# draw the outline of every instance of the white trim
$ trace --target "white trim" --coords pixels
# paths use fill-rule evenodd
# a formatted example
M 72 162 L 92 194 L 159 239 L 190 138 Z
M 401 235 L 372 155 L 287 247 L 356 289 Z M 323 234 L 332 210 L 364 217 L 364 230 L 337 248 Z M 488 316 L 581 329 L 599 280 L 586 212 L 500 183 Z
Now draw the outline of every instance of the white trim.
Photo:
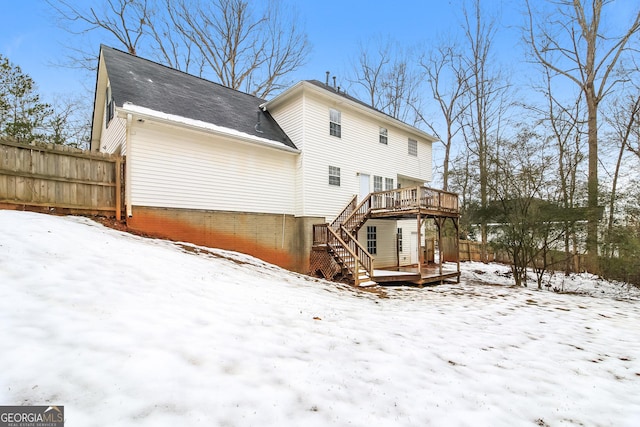
M 132 178 L 132 166 L 131 147 L 132 145 L 131 130 L 133 115 L 129 113 L 126 117 L 127 121 L 125 131 L 125 141 L 127 153 L 125 165 L 125 200 L 126 216 L 127 218 L 132 217 L 132 202 L 131 198 Z M 117 170 L 116 173 L 120 173 Z M 119 189 L 115 190 L 119 192 Z
M 206 132 L 238 139 L 246 142 L 276 149 L 291 153 L 299 154 L 300 150 L 286 146 L 282 142 L 256 136 L 252 135 L 233 129 L 220 126 L 214 124 L 162 112 L 125 102 L 123 107 L 119 108 L 119 113 L 123 115 L 132 114 L 143 119 L 149 119 L 182 127 L 185 127 Z

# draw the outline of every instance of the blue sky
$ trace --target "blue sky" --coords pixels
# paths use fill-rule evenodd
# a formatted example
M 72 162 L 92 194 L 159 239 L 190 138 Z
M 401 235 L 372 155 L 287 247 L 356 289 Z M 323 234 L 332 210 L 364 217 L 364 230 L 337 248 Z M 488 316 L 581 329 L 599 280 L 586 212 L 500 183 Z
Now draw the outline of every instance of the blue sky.
M 294 80 L 325 78 L 325 71 L 330 71 L 340 79 L 345 79 L 351 64 L 358 55 L 360 43 L 366 44 L 377 37 L 390 37 L 405 47 L 420 47 L 426 49 L 446 33 L 460 33 L 462 0 L 404 0 L 388 1 L 354 0 L 285 0 L 297 7 L 313 49 L 306 65 L 293 76 Z M 36 81 L 40 92 L 47 101 L 59 94 L 85 95 L 93 90 L 94 77 L 87 72 L 56 66 L 69 52 L 65 47 L 83 40 L 60 29 L 56 23 L 55 15 L 44 0 L 0 0 L 2 23 L 0 27 L 0 53 L 19 66 Z M 530 67 L 523 59 L 519 27 L 522 23 L 524 1 L 496 0 L 485 0 L 482 8 L 496 15 L 498 26 L 494 42 L 497 58 L 503 67 L 516 71 L 516 78 L 522 78 Z M 613 16 L 612 24 L 625 23 L 638 0 L 617 0 L 610 12 Z M 87 47 L 98 53 L 100 42 L 121 49 L 113 40 L 94 37 Z M 102 3 L 102 0 L 72 0 L 78 4 Z M 542 0 L 531 0 L 534 7 L 547 2 Z
M 404 0 L 388 1 L 354 0 L 285 0 L 297 8 L 312 47 L 307 64 L 292 76 L 292 80 L 313 79 L 324 80 L 326 71 L 330 71 L 342 86 L 349 89 L 346 80 L 352 64 L 359 54 L 359 45 L 369 43 L 372 39 L 389 37 L 404 47 L 428 48 L 447 34 L 460 34 L 463 0 Z M 86 99 L 89 106 L 93 99 L 95 76 L 84 70 L 65 68 L 56 65 L 69 53 L 65 46 L 80 43 L 81 38 L 69 34 L 58 27 L 55 15 L 44 0 L 0 0 L 2 23 L 0 27 L 0 52 L 34 79 L 45 102 L 54 103 L 59 95 L 67 99 Z M 494 41 L 495 52 L 499 67 L 506 70 L 518 88 L 520 98 L 531 100 L 535 95 L 528 85 L 536 70 L 524 60 L 520 29 L 523 21 L 524 0 L 484 0 L 482 6 L 486 13 L 494 15 L 498 24 Z M 637 7 L 637 0 L 617 0 L 612 8 L 608 8 L 608 24 L 613 28 L 626 28 L 631 11 Z M 113 40 L 94 37 L 85 48 L 93 49 L 97 57 L 100 42 L 121 49 Z M 434 144 L 434 155 L 436 168 L 442 155 L 442 145 Z M 433 112 L 436 107 L 427 94 L 423 94 L 427 109 Z M 102 3 L 102 0 L 72 0 L 78 4 Z M 549 3 L 542 0 L 530 0 L 535 7 Z M 576 90 L 569 82 L 565 88 Z M 439 117 L 431 114 L 427 110 L 427 117 Z
M 341 79 L 349 70 L 350 64 L 357 55 L 360 43 L 366 43 L 372 38 L 389 36 L 405 46 L 426 45 L 443 34 L 458 27 L 460 20 L 460 1 L 432 0 L 421 0 L 375 2 L 364 0 L 330 0 L 316 1 L 303 0 L 292 3 L 298 8 L 312 46 L 312 51 L 307 64 L 295 75 L 295 79 L 324 79 L 326 71 L 330 71 Z M 74 41 L 75 37 L 57 27 L 55 16 L 44 0 L 0 0 L 2 6 L 3 24 L 0 28 L 0 52 L 21 68 L 35 80 L 42 95 L 47 99 L 56 95 L 92 91 L 93 79 L 85 72 L 55 65 L 68 53 L 65 47 Z M 520 17 L 513 6 L 501 7 L 501 20 L 509 22 Z M 513 49 L 519 40 L 507 37 L 496 41 L 508 49 Z M 100 42 L 120 48 L 110 39 L 96 39 L 94 48 L 97 56 Z M 494 0 L 495 5 L 503 4 L 500 0 Z

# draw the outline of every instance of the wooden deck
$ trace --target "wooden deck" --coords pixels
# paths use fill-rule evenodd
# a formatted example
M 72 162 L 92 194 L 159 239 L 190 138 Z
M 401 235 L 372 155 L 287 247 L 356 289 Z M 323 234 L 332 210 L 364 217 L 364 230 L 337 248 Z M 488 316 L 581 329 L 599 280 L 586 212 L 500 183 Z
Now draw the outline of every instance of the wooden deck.
M 423 265 L 420 272 L 417 265 L 407 266 L 385 269 L 378 269 L 374 270 L 374 275 L 372 279 L 378 283 L 384 285 L 395 285 L 403 283 L 418 284 L 418 285 L 434 283 L 441 283 L 444 281 L 453 279 L 459 282 L 460 272 L 453 268 L 443 268 L 441 273 L 438 265 L 429 264 Z
M 447 220 L 452 220 L 457 233 L 459 225 L 459 215 L 458 196 L 454 193 L 418 186 L 370 193 L 359 204 L 355 195 L 331 224 L 313 224 L 313 243 L 310 261 L 310 269 L 313 274 L 320 272 L 327 279 L 336 278 L 340 280 L 346 278 L 356 285 L 363 283 L 400 284 L 412 284 L 441 283 L 446 280 L 460 278 L 459 263 L 455 269 L 447 269 L 441 265 L 425 264 L 424 254 L 418 253 L 417 259 L 422 265 L 420 269 L 417 264 L 412 267 L 397 267 L 386 269 L 374 269 L 374 258 L 357 239 L 358 231 L 368 219 L 378 219 L 397 220 L 415 217 L 417 224 L 417 241 L 421 242 L 421 231 L 425 220 L 430 217 L 435 221 L 438 231 L 438 241 L 441 242 L 441 232 Z

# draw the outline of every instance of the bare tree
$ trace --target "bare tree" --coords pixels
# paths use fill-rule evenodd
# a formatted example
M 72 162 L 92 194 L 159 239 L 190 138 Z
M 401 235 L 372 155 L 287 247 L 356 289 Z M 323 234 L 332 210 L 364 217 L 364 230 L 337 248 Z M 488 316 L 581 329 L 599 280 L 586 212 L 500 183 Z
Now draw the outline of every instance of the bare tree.
M 204 71 L 203 57 L 199 53 L 199 49 L 191 43 L 189 39 L 181 29 L 182 28 L 180 19 L 174 7 L 172 7 L 170 1 L 156 1 L 152 6 L 147 9 L 148 16 L 147 21 L 146 31 L 153 40 L 152 43 L 154 47 L 152 55 L 154 59 L 172 68 L 197 75 L 201 77 Z
M 282 90 L 289 86 L 291 82 L 283 79 L 288 75 L 304 65 L 310 49 L 307 38 L 298 25 L 300 18 L 296 10 L 287 7 L 281 0 L 272 0 L 265 16 L 266 24 L 263 30 L 263 36 L 266 40 L 264 52 L 265 62 L 260 72 L 252 75 L 252 82 L 257 88 L 256 92 L 264 98 L 270 93 Z M 257 78 L 259 73 L 262 77 Z
M 496 30 L 495 20 L 484 18 L 479 0 L 474 0 L 470 10 L 465 6 L 463 11 L 464 19 L 463 27 L 464 39 L 464 48 L 462 56 L 464 67 L 468 70 L 465 93 L 469 103 L 462 118 L 464 125 L 462 129 L 469 152 L 478 159 L 480 207 L 480 212 L 484 211 L 488 205 L 489 156 L 492 143 L 496 143 L 500 139 L 501 121 L 503 119 L 508 86 L 496 68 L 492 68 L 493 60 L 493 52 L 492 45 Z M 481 256 L 483 261 L 487 260 L 486 246 L 487 242 L 487 222 L 484 216 L 480 215 L 482 250 Z
M 604 14 L 604 6 L 614 2 L 603 0 L 554 0 L 555 8 L 553 17 L 536 14 L 527 0 L 528 21 L 525 38 L 535 58 L 539 63 L 571 81 L 583 92 L 587 109 L 588 143 L 588 197 L 587 256 L 588 268 L 593 272 L 599 272 L 598 251 L 598 223 L 599 217 L 598 196 L 598 110 L 601 102 L 620 80 L 616 72 L 622 56 L 628 49 L 629 42 L 640 30 L 640 8 L 633 12 L 631 22 L 619 35 L 607 35 L 601 24 Z
M 388 39 L 377 39 L 370 45 L 360 45 L 360 54 L 357 61 L 353 66 L 354 78 L 349 81 L 365 91 L 369 105 L 397 119 L 407 122 L 416 122 L 415 118 L 410 116 L 414 113 L 414 107 L 419 101 L 418 95 L 420 83 L 419 76 L 415 69 L 409 52 Z
M 547 104 L 545 109 L 537 111 L 550 134 L 550 138 L 554 143 L 557 156 L 557 173 L 556 186 L 558 194 L 557 198 L 560 205 L 565 212 L 569 212 L 574 209 L 579 201 L 579 189 L 578 174 L 584 159 L 583 148 L 583 129 L 585 122 L 582 106 L 582 96 L 581 92 L 572 102 L 563 103 L 556 95 L 556 90 L 552 84 L 552 73 L 549 68 L 543 67 L 544 86 L 541 88 Z M 564 219 L 564 230 L 565 273 L 579 269 L 572 261 L 576 261 L 575 255 L 578 251 L 577 233 L 575 220 Z
M 129 53 L 136 55 L 148 21 L 147 7 L 148 8 L 147 0 L 104 0 L 100 5 L 83 8 L 74 5 L 69 0 L 46 0 L 50 7 L 55 10 L 64 28 L 73 34 L 85 34 L 99 30 L 113 36 Z M 80 59 L 76 56 L 74 60 L 83 66 L 91 69 L 95 68 L 95 53 L 81 48 L 73 47 L 74 52 L 80 55 Z
M 380 89 L 386 74 L 386 70 L 391 60 L 391 42 L 388 38 L 387 40 L 379 40 L 375 42 L 375 46 L 360 44 L 360 53 L 358 57 L 358 62 L 352 66 L 356 77 L 350 81 L 362 87 L 366 94 L 369 105 L 374 108 L 379 109 L 382 101 L 380 94 Z
M 88 99 L 79 97 L 58 96 L 53 106 L 53 110 L 52 114 L 48 119 L 45 124 L 46 135 L 44 139 L 50 143 L 66 145 L 72 146 L 76 148 L 89 149 L 91 124 L 91 119 L 90 114 L 91 108 L 88 104 Z
M 606 237 L 607 256 L 612 258 L 614 249 L 613 234 L 614 229 L 617 194 L 617 188 L 623 157 L 626 150 L 634 151 L 631 141 L 634 135 L 634 130 L 638 128 L 640 117 L 640 95 L 635 93 L 628 97 L 620 99 L 616 99 L 612 104 L 609 112 L 607 115 L 607 121 L 613 130 L 612 138 L 619 145 L 619 149 L 613 177 L 611 193 L 609 199 L 608 213 L 609 213 Z
M 278 0 L 259 3 L 242 0 L 103 0 L 102 7 L 77 8 L 66 0 L 59 2 L 47 0 L 57 13 L 65 28 L 74 33 L 86 34 L 96 32 L 110 36 L 130 53 L 153 57 L 171 67 L 213 79 L 228 87 L 245 91 L 264 98 L 288 84 L 283 79 L 304 64 L 310 48 L 307 39 L 290 7 Z M 85 52 L 84 56 L 96 57 Z
M 430 130 L 442 143 L 445 149 L 443 165 L 443 189 L 447 192 L 449 185 L 449 165 L 452 145 L 455 137 L 461 130 L 461 118 L 467 107 L 468 103 L 465 96 L 468 89 L 468 71 L 459 52 L 459 46 L 450 42 L 442 42 L 419 60 L 430 89 L 431 95 L 438 105 L 444 124 L 444 132 L 430 121 L 426 119 L 421 111 L 417 111 L 419 119 L 425 123 Z
M 544 190 L 549 187 L 550 168 L 553 163 L 547 141 L 528 129 L 523 129 L 513 141 L 501 140 L 489 158 L 494 176 L 489 182 L 492 203 L 489 209 L 495 222 L 499 224 L 497 228 L 498 235 L 493 244 L 499 249 L 509 254 L 512 262 L 511 268 L 517 286 L 527 286 L 527 270 L 532 267 L 536 274 L 538 290 L 542 288 L 542 280 L 545 272 L 551 267 L 548 254 L 554 243 L 563 237 L 563 233 L 556 220 L 552 206 L 548 201 Z

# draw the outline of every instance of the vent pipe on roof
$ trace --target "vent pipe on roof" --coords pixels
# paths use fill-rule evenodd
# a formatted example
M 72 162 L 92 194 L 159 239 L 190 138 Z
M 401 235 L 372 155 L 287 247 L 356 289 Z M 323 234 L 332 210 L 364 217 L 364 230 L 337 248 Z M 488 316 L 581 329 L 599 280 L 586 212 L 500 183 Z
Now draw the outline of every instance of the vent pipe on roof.
M 326 80 L 325 85 L 328 86 L 329 86 L 329 81 L 330 71 L 326 71 Z
M 333 84 L 335 90 L 336 87 L 336 76 L 333 76 Z
M 263 131 L 261 128 L 261 113 L 259 110 L 257 113 L 257 122 L 255 126 L 255 130 L 260 133 L 263 133 Z

